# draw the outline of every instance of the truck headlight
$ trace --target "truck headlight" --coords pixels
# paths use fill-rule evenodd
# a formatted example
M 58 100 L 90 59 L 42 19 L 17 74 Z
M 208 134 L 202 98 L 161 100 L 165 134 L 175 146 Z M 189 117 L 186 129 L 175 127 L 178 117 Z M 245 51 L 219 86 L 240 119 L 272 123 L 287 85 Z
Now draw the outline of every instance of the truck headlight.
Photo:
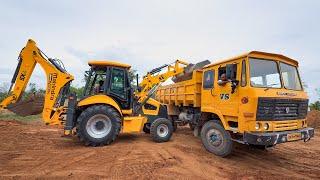
M 257 122 L 255 126 L 255 129 L 258 130 L 260 129 L 260 123 Z
M 269 128 L 269 124 L 268 123 L 264 123 L 263 127 L 265 129 L 263 130 L 268 130 Z

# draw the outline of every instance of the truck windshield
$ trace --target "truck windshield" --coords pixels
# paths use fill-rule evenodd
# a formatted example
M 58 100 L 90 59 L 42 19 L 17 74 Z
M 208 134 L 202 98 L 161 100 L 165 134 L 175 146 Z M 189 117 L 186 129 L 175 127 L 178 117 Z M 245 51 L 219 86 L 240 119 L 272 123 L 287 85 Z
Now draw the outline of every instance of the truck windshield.
M 254 58 L 250 58 L 250 80 L 251 86 L 256 87 L 275 88 L 281 88 L 281 84 L 279 71 L 276 62 L 271 60 L 266 60 Z
M 302 90 L 301 82 L 299 77 L 297 68 L 294 66 L 287 64 L 281 62 L 280 65 L 281 75 L 283 80 L 284 86 L 285 88 L 293 90 Z

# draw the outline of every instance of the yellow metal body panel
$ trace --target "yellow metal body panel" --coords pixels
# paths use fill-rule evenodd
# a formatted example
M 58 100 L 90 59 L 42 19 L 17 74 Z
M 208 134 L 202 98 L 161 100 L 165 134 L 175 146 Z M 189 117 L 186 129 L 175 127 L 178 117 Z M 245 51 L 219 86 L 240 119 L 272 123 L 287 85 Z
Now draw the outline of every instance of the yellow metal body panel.
M 142 108 L 143 112 L 143 114 L 148 115 L 158 115 L 158 114 L 160 107 L 161 103 L 158 101 L 152 98 L 150 98 L 149 100 L 148 98 L 147 104 L 149 104 L 156 107 L 157 108 L 153 110 L 147 109 L 143 106 Z
M 117 103 L 110 97 L 106 95 L 92 95 L 94 96 L 90 96 L 84 99 L 79 101 L 77 105 L 79 107 L 91 105 L 96 104 L 105 104 L 109 105 L 113 107 L 122 115 L 122 113 L 121 109 Z
M 127 64 L 122 63 L 113 61 L 100 61 L 94 60 L 96 61 L 89 61 L 88 64 L 90 66 L 113 66 L 117 67 L 128 68 L 128 69 L 132 67 L 131 66 Z
M 200 107 L 201 105 L 201 99 L 202 77 L 202 71 L 195 71 L 192 76 L 192 79 L 177 83 L 165 86 L 159 88 L 156 94 L 156 99 L 160 100 L 162 102 L 160 103 L 169 104 L 175 104 L 176 106 L 183 105 L 181 106 L 186 106 L 193 105 L 193 107 Z
M 160 87 L 156 94 L 156 99 L 160 101 L 161 103 L 171 105 L 167 107 L 173 109 L 170 112 L 175 112 L 172 106 L 191 106 L 196 108 L 200 108 L 202 113 L 211 113 L 218 116 L 226 129 L 242 133 L 246 131 L 258 131 L 262 132 L 267 131 L 281 131 L 299 129 L 307 126 L 304 119 L 300 119 L 287 121 L 268 121 L 270 128 L 266 130 L 261 129 L 257 130 L 255 129 L 258 98 L 261 97 L 284 98 L 289 99 L 308 99 L 307 94 L 303 91 L 290 90 L 283 88 L 276 89 L 272 88 L 265 90 L 267 88 L 259 88 L 251 87 L 249 75 L 249 58 L 252 57 L 273 60 L 277 62 L 283 62 L 294 66 L 298 66 L 298 62 L 285 56 L 277 54 L 254 51 L 232 58 L 205 66 L 202 71 L 200 80 L 197 75 L 199 71 L 194 71 L 192 79 Z M 237 80 L 240 80 L 243 59 L 246 63 L 246 74 L 247 84 L 244 86 L 238 85 L 234 94 L 231 93 L 231 83 L 221 86 L 217 84 L 218 78 L 218 70 L 220 67 L 224 67 L 228 64 L 237 64 Z M 205 89 L 202 87 L 203 75 L 208 70 L 214 70 L 214 87 L 209 89 Z M 229 121 L 238 122 L 238 127 L 236 129 L 229 127 Z M 228 94 L 229 96 L 228 100 L 220 98 L 222 94 Z M 248 103 L 242 103 L 241 98 L 248 98 Z
M 276 60 L 280 60 L 285 61 L 285 62 L 293 65 L 298 66 L 298 61 L 295 60 L 283 55 L 259 51 L 251 51 L 247 53 L 245 53 L 241 55 L 226 59 L 216 61 L 216 62 L 205 66 L 204 68 L 208 68 L 214 66 L 222 64 L 229 63 L 235 60 L 236 59 L 244 59 L 248 57 L 254 57 L 267 59 L 271 57 L 272 58 Z
M 127 109 L 122 109 L 122 114 L 125 115 L 130 115 L 134 112 L 133 111 L 132 109 L 126 110 Z
M 144 124 L 147 122 L 147 118 L 144 116 L 127 116 L 123 118 L 123 123 L 122 132 L 125 133 L 140 132 L 143 128 Z

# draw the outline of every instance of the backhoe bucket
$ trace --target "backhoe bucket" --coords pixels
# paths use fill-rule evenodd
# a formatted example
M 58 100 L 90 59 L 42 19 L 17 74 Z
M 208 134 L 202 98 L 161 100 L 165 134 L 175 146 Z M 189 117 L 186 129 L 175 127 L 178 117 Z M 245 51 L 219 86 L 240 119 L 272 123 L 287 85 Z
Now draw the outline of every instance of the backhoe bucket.
M 16 103 L 11 104 L 7 106 L 7 109 L 20 116 L 24 116 L 35 115 L 42 113 L 44 105 L 44 97 L 42 96 L 34 96 L 27 100 L 22 100 Z
M 185 66 L 184 73 L 180 74 L 177 74 L 179 75 L 173 77 L 172 80 L 172 81 L 176 83 L 192 79 L 192 75 L 194 70 L 197 70 L 202 68 L 206 65 L 210 64 L 210 61 L 208 60 L 204 60 L 206 61 L 202 61 L 195 64 L 189 64 L 186 68 Z

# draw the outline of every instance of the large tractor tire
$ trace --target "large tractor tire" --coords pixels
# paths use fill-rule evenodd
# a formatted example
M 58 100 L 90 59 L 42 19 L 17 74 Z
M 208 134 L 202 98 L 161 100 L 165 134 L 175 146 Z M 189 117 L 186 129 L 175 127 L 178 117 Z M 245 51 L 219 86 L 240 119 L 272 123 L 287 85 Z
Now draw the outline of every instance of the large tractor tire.
M 226 157 L 227 156 L 232 152 L 233 144 L 230 133 L 224 129 L 224 128 L 219 122 L 215 121 L 209 121 L 204 124 L 204 125 L 201 130 L 201 139 L 203 144 L 207 151 L 208 151 L 214 154 L 222 157 Z
M 89 107 L 83 111 L 80 115 L 77 120 L 77 134 L 81 142 L 85 143 L 85 145 L 92 146 L 108 145 L 113 142 L 120 133 L 121 125 L 121 118 L 119 113 L 113 108 L 109 106 L 103 105 L 95 105 L 90 107 Z
M 167 119 L 163 118 L 158 118 L 151 124 L 150 131 L 151 136 L 153 140 L 154 141 L 160 143 L 169 141 L 172 135 L 173 131 L 173 126 L 171 121 Z

